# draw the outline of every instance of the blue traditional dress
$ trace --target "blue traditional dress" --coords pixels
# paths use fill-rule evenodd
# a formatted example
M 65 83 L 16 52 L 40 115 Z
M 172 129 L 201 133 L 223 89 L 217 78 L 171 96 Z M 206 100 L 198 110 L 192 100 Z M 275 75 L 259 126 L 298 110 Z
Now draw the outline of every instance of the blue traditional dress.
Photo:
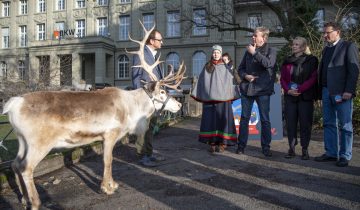
M 229 145 L 235 145 L 237 140 L 236 130 L 232 108 L 232 101 L 239 98 L 239 93 L 237 90 L 236 86 L 233 82 L 233 75 L 231 69 L 227 68 L 225 64 L 220 60 L 218 61 L 212 60 L 207 63 L 200 74 L 199 78 L 192 91 L 191 97 L 198 101 L 203 103 L 202 117 L 200 129 L 199 140 L 201 142 L 213 145 L 218 145 L 222 144 Z

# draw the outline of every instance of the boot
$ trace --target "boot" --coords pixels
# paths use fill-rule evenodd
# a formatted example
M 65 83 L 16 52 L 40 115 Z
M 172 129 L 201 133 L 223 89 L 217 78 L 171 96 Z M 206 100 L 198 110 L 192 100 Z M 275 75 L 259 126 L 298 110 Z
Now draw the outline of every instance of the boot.
M 222 144 L 220 144 L 219 147 L 219 151 L 220 153 L 224 152 L 227 146 L 228 145 Z
M 216 150 L 216 145 L 214 144 L 210 144 L 209 152 L 212 153 L 214 153 Z
M 287 159 L 294 158 L 296 156 L 295 151 L 293 149 L 289 149 L 288 152 L 288 154 L 284 156 L 286 157 L 284 158 L 289 158 Z
M 308 152 L 308 150 L 303 148 L 302 150 L 302 154 L 301 159 L 304 160 L 309 160 L 310 158 Z

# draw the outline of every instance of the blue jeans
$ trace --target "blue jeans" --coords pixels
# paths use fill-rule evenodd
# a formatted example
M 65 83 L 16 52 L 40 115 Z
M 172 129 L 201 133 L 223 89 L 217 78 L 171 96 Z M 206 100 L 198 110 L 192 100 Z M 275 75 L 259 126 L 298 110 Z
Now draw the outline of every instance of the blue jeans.
M 353 132 L 352 118 L 353 106 L 353 100 L 351 99 L 343 101 L 340 103 L 336 103 L 334 96 L 330 96 L 328 89 L 324 87 L 322 90 L 323 112 L 324 139 L 324 143 L 326 155 L 333 157 L 341 157 L 350 160 L 352 156 Z
M 240 131 L 239 135 L 238 140 L 239 147 L 244 148 L 246 147 L 248 139 L 248 133 L 249 121 L 251 116 L 251 112 L 254 101 L 257 101 L 260 116 L 261 126 L 261 144 L 263 152 L 270 149 L 271 137 L 271 127 L 269 115 L 270 109 L 270 95 L 258 96 L 249 96 L 241 95 L 241 104 L 242 108 L 241 112 Z

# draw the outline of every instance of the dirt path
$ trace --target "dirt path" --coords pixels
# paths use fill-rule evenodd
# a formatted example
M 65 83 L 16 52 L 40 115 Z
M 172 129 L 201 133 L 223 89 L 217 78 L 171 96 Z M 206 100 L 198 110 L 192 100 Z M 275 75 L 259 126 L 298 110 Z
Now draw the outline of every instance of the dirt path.
M 199 119 L 189 119 L 162 131 L 155 139 L 155 152 L 160 153 L 168 159 L 161 165 L 155 168 L 145 168 L 138 165 L 133 145 L 121 146 L 114 151 L 113 173 L 114 178 L 120 185 L 120 189 L 113 195 L 107 196 L 99 192 L 103 164 L 100 156 L 87 159 L 76 165 L 36 178 L 37 188 L 40 194 L 43 205 L 42 209 L 151 209 L 271 209 L 360 209 L 360 158 L 359 147 L 354 147 L 354 156 L 349 167 L 343 168 L 336 167 L 333 162 L 327 163 L 319 163 L 312 160 L 304 161 L 298 157 L 290 160 L 283 158 L 287 150 L 287 144 L 285 140 L 272 142 L 273 157 L 265 158 L 260 151 L 260 141 L 250 141 L 244 155 L 234 155 L 235 148 L 229 148 L 225 153 L 212 155 L 207 152 L 208 146 L 197 142 L 197 137 L 199 126 Z M 0 197 L 0 209 L 22 209 L 13 190 L 8 188 Z M 321 155 L 324 149 L 321 141 L 311 141 L 310 146 L 310 156 Z

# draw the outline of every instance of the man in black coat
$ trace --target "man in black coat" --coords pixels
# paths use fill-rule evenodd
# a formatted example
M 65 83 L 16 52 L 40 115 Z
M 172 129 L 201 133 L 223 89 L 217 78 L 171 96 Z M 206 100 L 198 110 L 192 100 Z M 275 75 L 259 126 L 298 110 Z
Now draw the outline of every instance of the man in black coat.
M 276 62 L 276 55 L 277 53 L 275 49 L 270 47 L 267 42 L 269 34 L 269 29 L 262 27 L 257 27 L 254 31 L 252 38 L 253 43 L 247 46 L 247 49 L 241 63 L 238 68 L 238 72 L 242 81 L 240 82 L 241 100 L 242 108 L 240 126 L 240 133 L 238 137 L 238 147 L 235 153 L 244 153 L 244 150 L 247 144 L 248 137 L 249 121 L 251 116 L 251 112 L 254 101 L 258 104 L 261 124 L 261 140 L 262 152 L 267 157 L 273 156 L 270 150 L 271 134 L 271 125 L 269 117 L 270 107 L 270 97 L 274 92 L 275 73 L 274 69 Z
M 325 153 L 321 156 L 315 158 L 315 161 L 336 161 L 336 165 L 340 167 L 347 166 L 352 156 L 353 134 L 352 118 L 353 108 L 353 98 L 355 95 L 359 71 L 359 50 L 354 43 L 341 39 L 341 27 L 336 23 L 330 22 L 325 24 L 324 29 L 324 38 L 327 44 L 324 49 L 321 62 L 319 68 L 319 83 L 322 88 L 323 115 L 324 139 Z

